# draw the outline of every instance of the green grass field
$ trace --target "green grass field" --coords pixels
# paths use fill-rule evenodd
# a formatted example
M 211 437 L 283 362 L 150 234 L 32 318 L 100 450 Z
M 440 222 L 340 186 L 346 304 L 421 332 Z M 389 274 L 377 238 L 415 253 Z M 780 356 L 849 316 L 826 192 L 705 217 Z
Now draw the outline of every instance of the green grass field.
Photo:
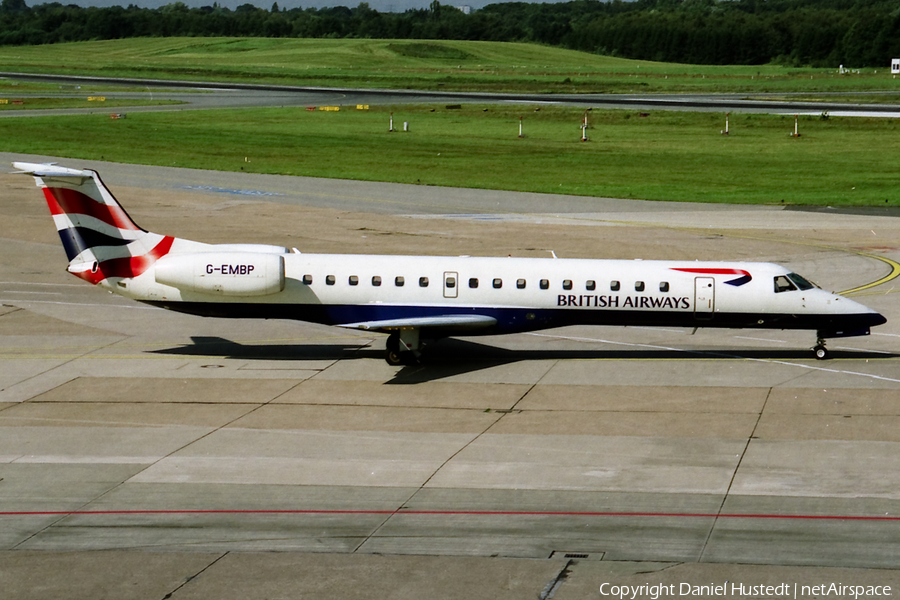
M 900 99 L 900 80 L 893 79 L 888 68 L 841 75 L 835 69 L 809 69 L 775 66 L 705 66 L 659 63 L 621 59 L 531 44 L 454 41 L 331 39 L 206 38 L 147 38 L 30 46 L 0 47 L 0 63 L 6 71 L 218 81 L 233 81 L 313 86 L 468 91 L 494 91 L 556 93 L 671 93 L 676 92 L 805 93 L 878 90 L 897 92 Z
M 370 111 L 310 112 L 299 109 L 229 110 L 129 115 L 127 120 L 111 121 L 101 107 L 102 115 L 0 120 L 0 150 L 150 164 L 383 181 L 649 199 L 747 203 L 898 206 L 900 177 L 896 170 L 898 125 L 891 119 L 802 118 L 800 138 L 790 138 L 793 117 L 734 115 L 731 120 L 732 136 L 722 136 L 724 114 L 655 112 L 645 119 L 630 111 L 592 112 L 589 142 L 581 143 L 581 110 L 556 107 L 466 107 L 458 111 L 432 107 L 373 106 Z M 799 94 L 810 101 L 832 93 L 878 91 L 873 97 L 884 103 L 900 101 L 900 83 L 885 70 L 839 75 L 834 70 L 785 68 L 777 66 L 729 67 L 681 65 L 625 60 L 529 44 L 445 41 L 218 38 L 151 38 L 25 47 L 0 47 L 0 64 L 10 71 L 350 87 L 567 93 L 572 92 L 712 92 Z M 0 80 L 0 97 L 28 88 L 47 92 L 46 106 L 57 105 L 52 85 Z M 387 133 L 389 111 L 394 110 L 396 127 L 409 120 L 410 133 Z M 517 138 L 519 117 L 524 115 L 525 139 Z
M 900 206 L 900 173 L 897 168 L 899 123 L 889 119 L 804 117 L 800 124 L 801 137 L 792 139 L 793 117 L 742 115 L 731 116 L 731 135 L 723 137 L 724 114 L 655 112 L 644 118 L 631 111 L 591 111 L 588 142 L 580 142 L 582 110 L 562 107 L 465 107 L 459 110 L 427 106 L 384 106 L 362 112 L 346 106 L 339 113 L 298 109 L 231 110 L 130 114 L 126 120 L 112 121 L 106 115 L 0 119 L 0 149 L 6 151 L 146 164 L 325 177 L 613 197 L 714 202 L 820 205 Z M 398 130 L 408 121 L 411 131 L 387 133 L 391 110 Z M 519 116 L 523 116 L 525 138 L 518 138 Z

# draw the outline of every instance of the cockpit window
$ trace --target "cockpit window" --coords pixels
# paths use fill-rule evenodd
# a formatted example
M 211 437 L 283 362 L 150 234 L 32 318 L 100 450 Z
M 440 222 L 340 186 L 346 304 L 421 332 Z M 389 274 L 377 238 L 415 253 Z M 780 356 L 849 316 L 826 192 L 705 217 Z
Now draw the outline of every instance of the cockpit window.
M 799 289 L 803 291 L 811 289 L 817 286 L 813 283 L 807 280 L 801 276 L 795 273 L 789 273 L 787 276 Z
M 796 290 L 797 288 L 791 281 L 787 276 L 782 275 L 774 277 L 774 289 L 775 293 L 779 293 L 789 291 Z

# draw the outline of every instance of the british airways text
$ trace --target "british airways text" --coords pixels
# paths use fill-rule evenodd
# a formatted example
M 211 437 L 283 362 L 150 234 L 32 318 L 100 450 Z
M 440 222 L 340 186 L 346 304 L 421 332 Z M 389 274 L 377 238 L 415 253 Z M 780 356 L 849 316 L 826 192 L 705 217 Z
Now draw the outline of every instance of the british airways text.
M 679 298 L 669 297 L 627 296 L 623 299 L 618 296 L 598 295 L 571 295 L 559 294 L 557 301 L 557 306 L 563 307 L 632 308 L 645 309 L 664 308 L 676 310 L 689 310 L 691 306 L 688 296 Z

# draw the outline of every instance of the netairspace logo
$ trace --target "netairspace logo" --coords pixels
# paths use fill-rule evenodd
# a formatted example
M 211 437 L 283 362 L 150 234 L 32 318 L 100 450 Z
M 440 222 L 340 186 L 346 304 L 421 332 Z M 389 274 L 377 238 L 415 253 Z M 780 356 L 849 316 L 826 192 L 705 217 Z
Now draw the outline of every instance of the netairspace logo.
M 891 586 L 863 585 L 848 585 L 841 583 L 825 583 L 817 585 L 803 585 L 795 583 L 783 583 L 776 585 L 750 585 L 727 581 L 722 584 L 694 585 L 689 583 L 671 584 L 615 585 L 608 583 L 601 584 L 600 591 L 601 596 L 632 600 L 643 598 L 656 599 L 674 597 L 737 597 L 746 596 L 780 598 L 828 597 L 857 599 L 862 598 L 889 597 L 894 595 Z

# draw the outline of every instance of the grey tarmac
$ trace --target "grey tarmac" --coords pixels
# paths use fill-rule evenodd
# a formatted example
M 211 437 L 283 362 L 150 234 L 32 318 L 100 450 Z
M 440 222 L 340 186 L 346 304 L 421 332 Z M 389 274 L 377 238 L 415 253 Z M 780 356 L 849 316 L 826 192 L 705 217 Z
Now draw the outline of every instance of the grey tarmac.
M 9 598 L 421 598 L 603 598 L 626 586 L 644 599 L 668 585 L 675 596 L 708 596 L 727 581 L 729 597 L 780 597 L 763 588 L 788 583 L 801 597 L 826 596 L 829 584 L 900 590 L 900 317 L 893 262 L 900 260 L 900 219 L 887 214 L 789 211 L 778 207 L 714 206 L 495 192 L 209 172 L 0 154 L 0 160 L 44 160 L 97 169 L 137 223 L 154 231 L 211 242 L 263 242 L 298 247 L 301 251 L 586 257 L 769 260 L 788 265 L 830 289 L 845 290 L 882 282 L 853 296 L 889 318 L 868 337 L 830 341 L 833 360 L 815 361 L 809 332 L 574 327 L 514 336 L 441 340 L 428 348 L 424 365 L 392 368 L 383 362 L 384 337 L 294 322 L 204 319 L 152 309 L 105 293 L 64 273 L 65 255 L 39 192 L 29 177 L 0 173 L 0 584 Z

